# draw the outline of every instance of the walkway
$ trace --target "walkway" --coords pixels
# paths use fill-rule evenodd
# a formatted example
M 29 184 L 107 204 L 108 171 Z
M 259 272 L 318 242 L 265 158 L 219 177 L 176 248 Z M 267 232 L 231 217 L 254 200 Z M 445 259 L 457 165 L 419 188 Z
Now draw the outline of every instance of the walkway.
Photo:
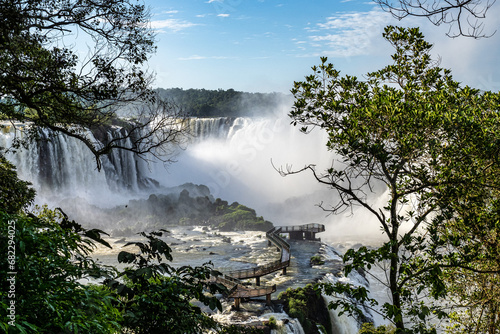
M 265 296 L 268 304 L 271 302 L 271 294 L 276 291 L 276 285 L 263 287 L 260 287 L 260 277 L 277 271 L 282 270 L 283 274 L 286 274 L 286 269 L 290 264 L 290 246 L 288 242 L 282 238 L 280 234 L 289 232 L 290 238 L 298 239 L 299 233 L 308 240 L 316 240 L 315 233 L 326 231 L 324 225 L 318 224 L 305 224 L 307 225 L 293 226 L 275 227 L 266 233 L 266 237 L 270 246 L 273 244 L 280 250 L 280 259 L 270 263 L 252 268 L 228 272 L 221 277 L 217 277 L 216 281 L 226 286 L 229 290 L 228 296 L 235 299 L 235 308 L 239 309 L 240 303 L 242 298 L 247 298 Z M 254 278 L 257 280 L 254 286 L 243 285 L 240 279 L 249 279 Z

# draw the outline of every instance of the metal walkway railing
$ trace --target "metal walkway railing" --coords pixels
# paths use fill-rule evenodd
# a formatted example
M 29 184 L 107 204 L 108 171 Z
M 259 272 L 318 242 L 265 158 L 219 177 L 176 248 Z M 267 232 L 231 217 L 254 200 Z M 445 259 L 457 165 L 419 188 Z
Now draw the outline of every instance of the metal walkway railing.
M 254 285 L 250 287 L 242 284 L 241 279 L 257 278 L 281 270 L 285 270 L 290 264 L 290 244 L 280 236 L 280 233 L 286 233 L 293 231 L 314 232 L 316 233 L 325 231 L 325 226 L 320 224 L 307 224 L 298 226 L 274 227 L 266 233 L 266 238 L 280 250 L 280 259 L 267 264 L 248 269 L 238 270 L 228 272 L 221 277 L 216 277 L 216 281 L 226 286 L 229 290 L 228 296 L 235 298 L 243 298 L 265 296 L 269 298 L 270 294 L 276 291 L 276 285 L 263 287 Z

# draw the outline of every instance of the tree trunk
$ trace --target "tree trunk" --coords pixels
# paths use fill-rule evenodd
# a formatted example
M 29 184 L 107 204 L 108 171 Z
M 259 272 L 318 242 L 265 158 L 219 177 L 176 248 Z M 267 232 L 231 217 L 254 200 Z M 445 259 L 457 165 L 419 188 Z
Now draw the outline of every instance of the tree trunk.
M 396 191 L 397 184 L 393 183 L 392 185 L 391 214 L 391 225 L 392 229 L 390 237 L 391 245 L 391 258 L 390 263 L 391 263 L 389 275 L 389 283 L 393 302 L 394 312 L 394 321 L 397 329 L 397 333 L 405 330 L 403 319 L 400 294 L 398 283 L 399 261 L 399 251 L 398 238 L 399 224 L 397 216 L 398 204 L 398 195 Z
M 401 304 L 400 294 L 397 282 L 398 278 L 399 258 L 398 254 L 399 248 L 396 240 L 393 239 L 393 244 L 391 247 L 391 252 L 392 254 L 389 281 L 392 298 L 392 303 L 395 309 L 394 321 L 397 329 L 400 330 L 405 330 L 402 313 Z

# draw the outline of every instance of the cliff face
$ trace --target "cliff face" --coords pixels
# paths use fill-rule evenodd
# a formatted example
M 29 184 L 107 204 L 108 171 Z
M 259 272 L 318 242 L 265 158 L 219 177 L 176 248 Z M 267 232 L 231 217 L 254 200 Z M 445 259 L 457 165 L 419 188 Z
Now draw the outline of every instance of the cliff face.
M 329 311 L 326 303 L 321 295 L 317 294 L 312 285 L 308 284 L 304 288 L 288 289 L 277 297 L 284 302 L 284 309 L 291 317 L 299 319 L 300 322 L 304 330 L 305 334 L 321 334 L 318 326 L 322 327 L 328 334 L 332 334 L 331 329 L 331 323 Z

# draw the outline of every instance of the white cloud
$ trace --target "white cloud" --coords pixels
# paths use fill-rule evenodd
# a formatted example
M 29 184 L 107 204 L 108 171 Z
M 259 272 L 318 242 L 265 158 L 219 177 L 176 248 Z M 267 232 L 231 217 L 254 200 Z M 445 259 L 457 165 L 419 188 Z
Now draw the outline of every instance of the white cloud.
M 189 60 L 201 60 L 210 59 L 219 60 L 230 59 L 234 59 L 234 57 L 222 56 L 207 56 L 193 55 L 191 56 L 178 58 L 178 60 L 186 61 Z
M 185 57 L 177 58 L 180 60 L 200 60 L 208 58 L 204 56 L 195 55 L 191 55 L 193 56 Z
M 382 33 L 385 26 L 390 25 L 409 27 L 419 27 L 424 34 L 426 40 L 434 45 L 431 54 L 433 59 L 441 59 L 441 67 L 451 69 L 455 79 L 465 84 L 469 84 L 478 88 L 498 91 L 500 87 L 500 73 L 497 65 L 500 54 L 500 31 L 491 37 L 478 40 L 464 37 L 450 38 L 445 35 L 451 27 L 444 25 L 437 27 L 424 18 L 408 17 L 399 22 L 389 14 L 377 8 L 366 12 L 337 13 L 316 24 L 309 24 L 303 28 L 309 37 L 307 52 L 295 55 L 299 57 L 312 57 L 325 56 L 343 58 L 347 61 L 351 61 L 350 57 L 359 56 L 367 56 L 373 58 L 379 56 L 387 56 L 394 51 L 383 38 Z M 485 21 L 485 33 L 490 33 L 500 26 L 500 7 L 495 7 L 490 10 L 489 15 Z M 301 49 L 305 45 L 297 43 L 302 39 L 295 40 L 297 49 Z M 391 59 L 386 59 L 384 64 L 388 63 Z
M 231 15 L 226 13 L 222 13 L 217 15 L 219 17 L 228 17 Z
M 373 53 L 375 46 L 380 39 L 383 27 L 393 20 L 389 14 L 378 9 L 375 9 L 368 12 L 361 12 L 339 13 L 333 16 L 327 18 L 324 22 L 316 24 L 314 28 L 309 27 L 305 29 L 312 35 L 309 36 L 311 43 L 314 47 L 321 47 L 326 55 L 344 57 L 366 55 Z
M 182 20 L 176 19 L 166 19 L 162 20 L 159 20 L 151 21 L 151 26 L 153 29 L 160 30 L 166 29 L 171 30 L 175 32 L 192 27 L 197 25 L 199 25 L 194 23 Z

